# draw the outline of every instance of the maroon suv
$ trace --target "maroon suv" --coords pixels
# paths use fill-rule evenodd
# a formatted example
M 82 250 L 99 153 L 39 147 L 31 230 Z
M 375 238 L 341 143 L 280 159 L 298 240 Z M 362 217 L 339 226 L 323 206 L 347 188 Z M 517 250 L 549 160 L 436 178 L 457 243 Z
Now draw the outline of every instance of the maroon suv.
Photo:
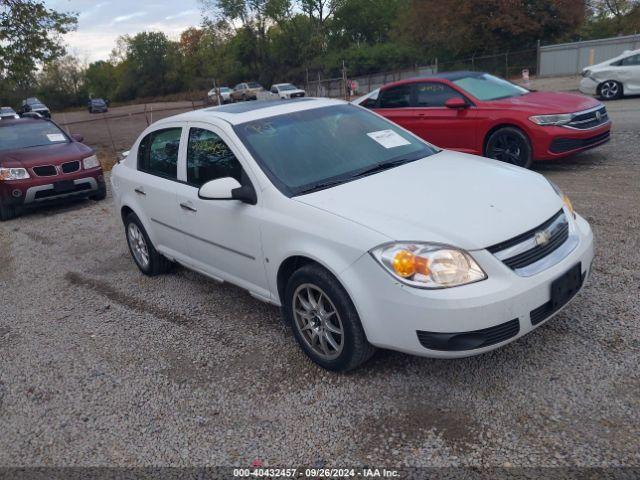
M 105 199 L 106 189 L 102 168 L 93 150 L 82 143 L 82 137 L 68 135 L 53 122 L 47 119 L 32 118 L 0 119 L 0 220 L 7 220 L 16 216 L 22 209 L 49 202 L 76 197 L 86 197 L 98 200 Z

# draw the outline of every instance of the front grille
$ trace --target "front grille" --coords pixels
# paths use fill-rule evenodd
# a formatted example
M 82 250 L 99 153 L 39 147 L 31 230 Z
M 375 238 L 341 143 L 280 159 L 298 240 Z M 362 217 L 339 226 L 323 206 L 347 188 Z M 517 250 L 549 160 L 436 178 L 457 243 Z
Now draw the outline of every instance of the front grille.
M 550 254 L 567 241 L 569 234 L 569 225 L 563 209 L 539 226 L 513 238 L 490 247 L 487 250 L 500 258 L 506 266 L 514 270 L 521 269 L 538 261 Z M 522 249 L 517 249 L 513 254 L 505 258 L 500 253 L 518 246 L 523 244 Z M 544 233 L 547 237 L 545 242 L 537 241 L 536 236 Z
M 306 93 L 300 92 L 289 95 L 291 96 L 289 97 L 291 98 L 295 98 L 304 97 Z
M 608 131 L 595 136 L 584 139 L 568 138 L 555 138 L 551 143 L 549 150 L 553 153 L 561 153 L 573 150 L 590 147 L 608 141 L 611 133 Z
M 57 175 L 57 171 L 53 165 L 47 165 L 45 166 L 32 167 L 34 172 L 37 176 L 53 176 Z
M 559 305 L 554 308 L 551 300 L 536 308 L 530 312 L 530 320 L 532 325 L 534 326 L 539 324 L 547 319 L 556 312 L 569 302 L 573 296 L 578 293 L 579 289 L 577 290 L 572 297 L 567 298 L 565 302 Z M 585 277 L 583 273 L 580 286 L 584 283 Z
M 80 162 L 78 161 L 71 161 L 73 162 L 69 162 L 62 164 L 62 172 L 66 174 L 75 172 L 79 170 L 80 170 Z
M 499 325 L 474 331 L 453 333 L 448 333 L 417 331 L 417 337 L 422 346 L 428 349 L 443 351 L 462 351 L 482 348 L 502 342 L 516 336 L 520 330 L 519 319 L 514 319 Z
M 583 113 L 575 114 L 571 120 L 567 125 L 573 128 L 580 129 L 587 129 L 596 127 L 605 123 L 609 120 L 605 105 L 599 108 Z

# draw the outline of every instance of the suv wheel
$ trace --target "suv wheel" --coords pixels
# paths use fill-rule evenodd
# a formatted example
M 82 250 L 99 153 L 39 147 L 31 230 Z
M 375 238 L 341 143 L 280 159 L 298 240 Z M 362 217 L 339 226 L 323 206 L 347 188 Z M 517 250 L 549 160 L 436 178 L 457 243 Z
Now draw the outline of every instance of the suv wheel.
M 623 90 L 622 85 L 618 82 L 611 80 L 602 83 L 599 87 L 599 96 L 605 100 L 612 100 L 620 98 L 623 94 Z
M 18 213 L 18 212 L 15 206 L 9 205 L 4 205 L 0 200 L 0 221 L 5 221 L 10 220 L 16 217 Z
M 101 187 L 103 188 L 99 188 L 95 195 L 88 197 L 92 200 L 96 201 L 100 201 L 105 199 L 107 195 L 106 187 Z
M 139 269 L 146 275 L 153 276 L 164 273 L 170 270 L 173 265 L 173 263 L 162 255 L 155 249 L 139 219 L 134 213 L 130 213 L 125 219 L 125 229 L 128 247 L 133 258 Z
M 370 358 L 375 351 L 375 347 L 368 343 L 357 312 L 348 294 L 333 275 L 325 269 L 316 264 L 309 264 L 299 269 L 292 275 L 287 284 L 283 304 L 283 315 L 292 327 L 296 340 L 304 352 L 316 363 L 326 369 L 334 371 L 346 371 L 356 368 Z
M 533 162 L 532 153 L 532 149 L 528 137 L 519 129 L 512 127 L 505 127 L 497 130 L 488 138 L 485 150 L 485 156 L 491 158 L 525 168 L 529 168 Z

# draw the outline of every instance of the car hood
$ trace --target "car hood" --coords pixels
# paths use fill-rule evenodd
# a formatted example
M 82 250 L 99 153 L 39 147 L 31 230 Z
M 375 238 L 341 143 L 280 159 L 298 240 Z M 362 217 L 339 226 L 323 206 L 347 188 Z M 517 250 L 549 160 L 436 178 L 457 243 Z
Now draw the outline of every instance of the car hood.
M 287 95 L 293 94 L 296 93 L 304 93 L 304 90 L 300 89 L 296 89 L 292 90 L 288 90 L 281 92 Z
M 376 231 L 395 241 L 427 241 L 449 244 L 469 250 L 482 249 L 514 237 L 538 226 L 562 209 L 562 201 L 545 178 L 539 174 L 493 160 L 450 151 L 443 151 L 429 157 L 331 188 L 293 198 L 297 201 L 318 208 L 347 219 Z
M 84 158 L 93 154 L 93 150 L 82 143 L 75 142 L 64 144 L 56 144 L 37 147 L 26 148 L 18 150 L 0 151 L 0 165 L 10 167 L 22 167 L 29 168 L 41 165 L 57 164 Z
M 527 94 L 515 97 L 489 102 L 494 106 L 515 108 L 521 110 L 526 110 L 538 114 L 573 113 L 589 109 L 598 106 L 600 102 L 592 98 L 577 94 L 558 92 L 532 92 Z

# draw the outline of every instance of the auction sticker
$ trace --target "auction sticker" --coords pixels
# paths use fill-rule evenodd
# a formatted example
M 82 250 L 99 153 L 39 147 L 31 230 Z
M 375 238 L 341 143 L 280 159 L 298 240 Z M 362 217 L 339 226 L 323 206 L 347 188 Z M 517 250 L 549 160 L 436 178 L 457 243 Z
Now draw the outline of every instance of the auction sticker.
M 401 146 L 410 145 L 410 142 L 405 139 L 401 136 L 392 130 L 389 129 L 387 130 L 378 131 L 367 133 L 368 136 L 381 145 L 385 148 L 389 149 Z
M 55 134 L 47 134 L 47 137 L 50 142 L 61 142 L 66 140 L 64 135 L 59 133 Z

